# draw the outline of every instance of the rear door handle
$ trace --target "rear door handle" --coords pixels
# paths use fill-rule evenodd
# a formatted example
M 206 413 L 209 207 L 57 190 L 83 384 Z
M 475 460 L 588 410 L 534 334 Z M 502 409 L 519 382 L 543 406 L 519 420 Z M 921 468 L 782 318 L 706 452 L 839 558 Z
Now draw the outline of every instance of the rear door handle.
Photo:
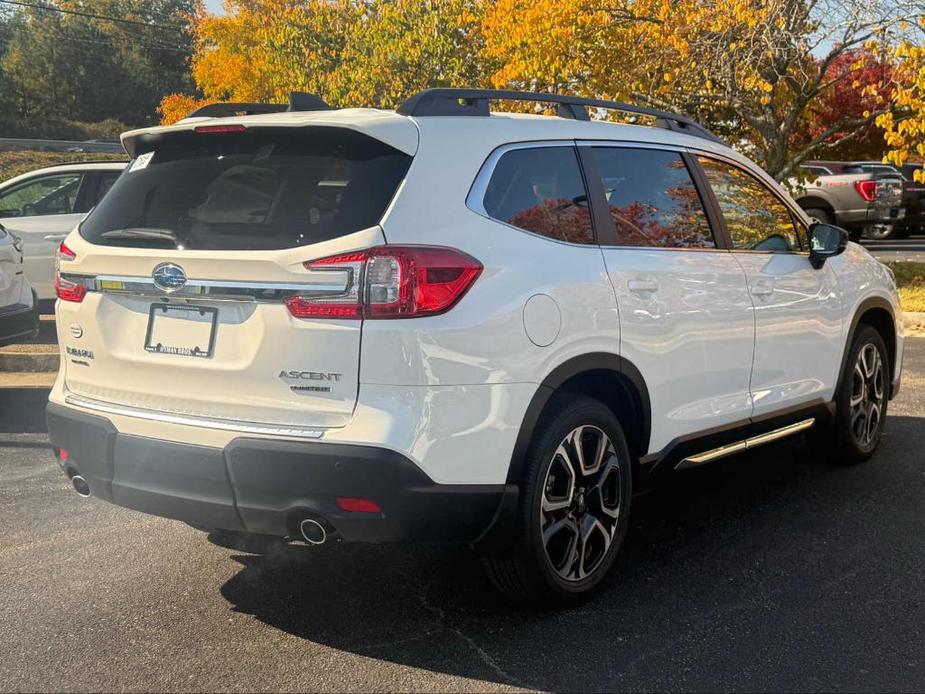
M 630 291 L 635 294 L 650 294 L 656 292 L 659 286 L 657 281 L 653 278 L 649 277 L 641 277 L 639 278 L 629 280 L 627 286 Z

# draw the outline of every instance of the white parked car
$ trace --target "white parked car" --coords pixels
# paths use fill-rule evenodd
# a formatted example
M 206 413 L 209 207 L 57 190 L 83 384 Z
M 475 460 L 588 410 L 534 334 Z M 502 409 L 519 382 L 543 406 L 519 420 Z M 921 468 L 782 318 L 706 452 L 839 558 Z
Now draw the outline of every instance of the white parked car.
M 0 226 L 0 346 L 32 339 L 37 335 L 39 328 L 39 317 L 38 300 L 28 281 L 24 276 L 21 240 Z
M 111 187 L 126 165 L 126 162 L 82 162 L 46 167 L 12 178 L 0 184 L 0 223 L 23 240 L 26 275 L 42 300 L 55 299 L 53 282 L 55 253 L 59 244 Z
M 201 527 L 303 540 L 465 542 L 480 551 L 492 580 L 509 594 L 534 598 L 577 596 L 597 586 L 611 566 L 627 531 L 633 491 L 655 473 L 692 467 L 801 432 L 822 436 L 835 457 L 849 463 L 869 458 L 879 443 L 889 400 L 899 388 L 903 346 L 897 294 L 891 272 L 834 226 L 814 224 L 765 172 L 684 117 L 623 105 L 558 96 L 464 90 L 427 90 L 394 112 L 365 109 L 326 110 L 317 100 L 294 99 L 295 107 L 215 104 L 174 125 L 127 132 L 122 140 L 134 163 L 59 250 L 57 321 L 63 364 L 48 404 L 48 434 L 77 492 Z M 503 97 L 557 104 L 559 117 L 490 113 L 490 100 Z M 654 119 L 654 127 L 588 121 L 588 109 L 614 108 Z

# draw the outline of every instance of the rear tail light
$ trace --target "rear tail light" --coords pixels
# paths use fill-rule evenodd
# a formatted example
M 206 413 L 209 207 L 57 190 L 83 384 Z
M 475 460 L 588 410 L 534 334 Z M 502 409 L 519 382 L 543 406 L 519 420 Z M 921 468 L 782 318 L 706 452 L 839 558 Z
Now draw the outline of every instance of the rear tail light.
M 452 308 L 470 288 L 484 267 L 477 260 L 459 250 L 430 246 L 381 246 L 364 251 L 325 258 L 304 263 L 307 270 L 347 272 L 346 291 L 336 296 L 315 297 L 304 295 L 291 298 L 286 302 L 292 315 L 301 318 L 409 318 L 440 314 Z
M 61 277 L 61 263 L 70 262 L 76 259 L 76 254 L 62 242 L 59 247 L 55 257 L 55 280 L 54 282 L 56 293 L 59 299 L 71 302 L 82 302 L 86 294 L 87 290 L 84 285 Z
M 877 196 L 877 182 L 874 180 L 864 180 L 860 181 L 856 181 L 855 186 L 858 192 L 865 201 L 872 202 L 876 200 Z

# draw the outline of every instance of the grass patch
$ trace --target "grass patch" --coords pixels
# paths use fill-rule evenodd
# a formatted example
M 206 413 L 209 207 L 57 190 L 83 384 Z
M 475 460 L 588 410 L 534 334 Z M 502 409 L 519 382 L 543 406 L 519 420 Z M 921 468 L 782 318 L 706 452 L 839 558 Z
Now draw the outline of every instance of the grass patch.
M 12 151 L 0 151 L 0 182 L 42 167 L 60 163 L 94 161 L 117 160 L 125 161 L 129 158 L 127 154 L 58 152 L 25 150 L 14 150 Z
M 921 263 L 902 261 L 894 261 L 886 263 L 894 272 L 903 310 L 911 312 L 925 312 L 925 263 Z

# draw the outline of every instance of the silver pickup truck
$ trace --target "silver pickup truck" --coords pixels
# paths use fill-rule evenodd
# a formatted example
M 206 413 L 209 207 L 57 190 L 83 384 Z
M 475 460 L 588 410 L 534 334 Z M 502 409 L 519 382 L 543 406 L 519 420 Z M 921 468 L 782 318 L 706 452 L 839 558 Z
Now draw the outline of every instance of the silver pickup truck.
M 851 240 L 857 241 L 866 233 L 901 223 L 905 213 L 902 203 L 903 197 L 903 177 L 895 172 L 843 173 L 846 168 L 850 171 L 851 162 L 809 162 L 801 166 L 801 177 L 788 182 L 798 204 L 811 216 L 822 222 L 836 224 L 848 230 Z

